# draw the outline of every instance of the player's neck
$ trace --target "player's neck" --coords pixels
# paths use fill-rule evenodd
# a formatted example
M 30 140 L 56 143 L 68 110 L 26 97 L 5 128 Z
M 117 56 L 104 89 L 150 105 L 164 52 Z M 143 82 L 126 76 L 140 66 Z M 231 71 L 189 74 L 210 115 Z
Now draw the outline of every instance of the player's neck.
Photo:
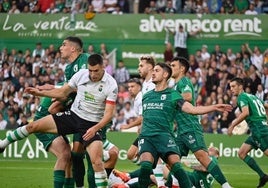
M 157 83 L 155 87 L 155 91 L 161 91 L 165 90 L 168 86 L 166 81 L 162 81 L 162 82 Z

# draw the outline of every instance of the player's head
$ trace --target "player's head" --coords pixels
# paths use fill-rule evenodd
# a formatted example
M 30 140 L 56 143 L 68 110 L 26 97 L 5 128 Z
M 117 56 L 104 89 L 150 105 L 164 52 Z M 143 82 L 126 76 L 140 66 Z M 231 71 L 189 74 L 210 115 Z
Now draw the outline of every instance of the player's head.
M 88 61 L 88 68 L 90 73 L 90 77 L 91 81 L 96 82 L 101 80 L 103 76 L 104 72 L 103 59 L 101 55 L 97 54 L 93 54 L 89 56 Z
M 61 58 L 69 60 L 71 62 L 73 62 L 83 50 L 83 44 L 80 38 L 71 36 L 65 38 L 59 50 L 60 50 Z
M 154 67 L 156 63 L 154 57 L 149 55 L 145 55 L 140 57 L 139 62 L 138 71 L 140 75 L 142 78 L 146 78 L 147 75 L 151 72 L 152 72 Z
M 243 90 L 244 86 L 244 80 L 242 78 L 236 77 L 232 79 L 231 78 L 230 85 L 230 89 L 233 95 L 237 96 L 238 95 L 242 92 L 243 92 L 244 88 Z
M 217 158 L 220 157 L 219 153 L 219 149 L 216 147 L 212 146 L 208 148 L 208 152 L 209 156 L 213 156 Z
M 64 39 L 70 42 L 74 44 L 72 45 L 75 45 L 77 47 L 77 51 L 82 52 L 83 47 L 83 43 L 81 39 L 78 37 L 70 36 Z
M 168 65 L 165 63 L 157 63 L 154 68 L 152 76 L 152 81 L 156 84 L 162 81 L 163 81 L 164 78 L 166 82 L 169 78 L 170 78 L 172 74 L 172 70 L 169 65 Z
M 133 78 L 129 79 L 127 83 L 128 85 L 128 89 L 129 93 L 131 96 L 132 97 L 136 97 L 139 92 L 141 91 L 142 85 L 142 84 L 139 78 Z
M 170 65 L 172 69 L 172 77 L 176 79 L 178 77 L 184 75 L 188 72 L 189 68 L 190 67 L 189 62 L 186 58 L 180 56 L 178 57 L 174 57 L 171 62 Z

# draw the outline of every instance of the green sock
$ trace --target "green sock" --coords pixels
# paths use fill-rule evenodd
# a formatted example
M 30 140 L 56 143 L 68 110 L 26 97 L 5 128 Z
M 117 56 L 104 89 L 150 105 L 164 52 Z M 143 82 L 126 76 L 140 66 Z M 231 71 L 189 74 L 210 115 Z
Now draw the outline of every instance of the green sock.
M 170 171 L 167 177 L 167 179 L 165 185 L 168 187 L 172 187 L 172 183 L 173 183 L 171 172 L 170 174 Z
M 72 166 L 73 176 L 77 187 L 80 187 L 84 186 L 84 185 L 85 168 L 83 159 L 84 157 L 84 153 L 80 153 L 72 152 Z
M 173 174 L 177 179 L 179 183 L 181 188 L 191 188 L 192 186 L 192 185 L 188 176 L 185 171 L 182 167 L 180 163 L 176 162 L 178 163 L 176 163 L 172 166 L 171 171 Z
M 213 161 L 211 161 L 208 166 L 207 169 L 210 174 L 214 177 L 216 181 L 222 185 L 223 184 L 227 182 L 227 181 L 221 170 L 217 164 Z
M 242 160 L 248 165 L 248 166 L 256 172 L 257 172 L 260 177 L 263 177 L 265 174 L 261 169 L 254 159 L 248 155 Z
M 93 168 L 92 165 L 90 158 L 88 154 L 89 153 L 86 153 L 87 165 L 88 163 L 87 177 L 89 188 L 94 188 L 96 187 L 95 180 L 95 173 Z
M 26 128 L 26 124 L 25 126 L 19 127 L 8 134 L 8 135 L 2 142 L 1 148 L 4 148 L 11 143 L 15 142 L 16 141 L 21 140 L 29 136 L 29 134 Z
M 140 172 L 140 168 L 138 168 L 138 169 L 129 173 L 129 175 L 131 179 L 134 178 L 139 177 Z
M 143 161 L 142 163 L 141 161 L 141 165 L 140 172 L 138 181 L 139 183 L 139 188 L 147 188 L 149 186 L 150 182 L 150 175 L 152 171 L 152 168 L 153 164 L 151 162 L 147 161 Z
M 65 188 L 74 188 L 74 179 L 72 178 L 65 178 L 64 187 Z
M 63 170 L 55 170 L 54 173 L 54 188 L 63 188 L 63 187 L 65 180 L 65 171 Z

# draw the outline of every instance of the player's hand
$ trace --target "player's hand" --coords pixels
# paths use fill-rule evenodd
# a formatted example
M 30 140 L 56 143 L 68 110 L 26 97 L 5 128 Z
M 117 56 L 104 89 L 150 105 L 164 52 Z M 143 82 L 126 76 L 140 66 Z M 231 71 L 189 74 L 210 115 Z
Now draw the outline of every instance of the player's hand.
M 233 131 L 234 127 L 233 126 L 229 126 L 227 132 L 228 135 L 231 136 L 233 135 Z
M 37 89 L 42 90 L 50 90 L 55 88 L 54 85 L 49 84 L 46 84 L 39 86 L 40 85 L 36 86 Z
M 24 92 L 32 95 L 36 96 L 40 95 L 40 90 L 36 88 L 32 87 L 28 87 L 24 89 Z
M 120 126 L 120 130 L 124 129 L 128 129 L 128 125 L 126 124 L 124 124 Z
M 85 141 L 87 141 L 91 139 L 93 136 L 94 138 L 95 133 L 96 135 L 97 130 L 95 130 L 94 126 L 90 128 L 89 128 L 83 136 L 82 136 Z
M 216 105 L 216 110 L 221 112 L 228 111 L 226 112 L 231 112 L 233 108 L 231 105 L 227 104 L 216 104 L 215 107 Z

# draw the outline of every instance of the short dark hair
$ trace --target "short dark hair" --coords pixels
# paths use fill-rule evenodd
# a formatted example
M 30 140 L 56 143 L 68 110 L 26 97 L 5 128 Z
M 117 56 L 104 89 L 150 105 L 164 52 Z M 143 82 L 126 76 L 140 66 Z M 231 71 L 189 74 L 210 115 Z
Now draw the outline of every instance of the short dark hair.
M 88 59 L 88 64 L 92 66 L 99 65 L 103 65 L 103 59 L 101 55 L 97 54 L 93 54 L 89 56 Z
M 171 68 L 168 64 L 164 63 L 157 63 L 156 66 L 160 66 L 164 71 L 168 73 L 168 77 L 167 80 L 171 77 L 172 73 L 172 69 Z
M 176 56 L 178 57 L 174 57 L 171 61 L 171 62 L 175 61 L 179 61 L 180 64 L 184 67 L 185 67 L 185 73 L 188 72 L 190 65 L 189 66 L 189 61 L 185 58 L 181 56 Z
M 233 77 L 235 78 L 232 78 L 230 82 L 235 82 L 239 85 L 242 85 L 244 88 L 245 83 L 243 79 L 238 77 Z
M 83 43 L 81 39 L 78 37 L 70 36 L 64 39 L 75 43 L 82 49 L 83 47 Z
M 139 78 L 133 77 L 135 78 L 130 78 L 127 83 L 135 83 L 141 86 L 142 86 L 142 84 Z

